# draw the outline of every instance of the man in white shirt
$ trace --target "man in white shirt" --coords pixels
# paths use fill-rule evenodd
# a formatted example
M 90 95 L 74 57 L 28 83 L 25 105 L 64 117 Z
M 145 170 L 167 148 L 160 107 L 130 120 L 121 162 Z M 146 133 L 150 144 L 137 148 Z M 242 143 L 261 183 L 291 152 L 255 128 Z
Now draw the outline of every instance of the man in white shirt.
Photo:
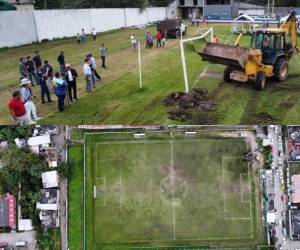
M 21 100 L 23 101 L 26 111 L 29 123 L 31 125 L 36 123 L 35 121 L 42 119 L 37 116 L 37 112 L 35 104 L 34 105 L 33 101 L 34 95 L 33 97 L 31 89 L 30 87 L 31 81 L 30 81 L 26 78 L 25 78 L 21 80 L 20 88 L 21 96 Z M 32 119 L 33 117 L 34 121 Z
M 93 84 L 92 75 L 93 75 L 92 72 L 90 65 L 90 59 L 88 58 L 85 59 L 85 65 L 84 63 L 83 69 L 84 77 L 86 81 L 86 89 L 87 93 L 91 93 L 92 91 Z
M 132 46 L 136 51 L 137 47 L 137 39 L 135 34 L 131 34 L 131 42 Z

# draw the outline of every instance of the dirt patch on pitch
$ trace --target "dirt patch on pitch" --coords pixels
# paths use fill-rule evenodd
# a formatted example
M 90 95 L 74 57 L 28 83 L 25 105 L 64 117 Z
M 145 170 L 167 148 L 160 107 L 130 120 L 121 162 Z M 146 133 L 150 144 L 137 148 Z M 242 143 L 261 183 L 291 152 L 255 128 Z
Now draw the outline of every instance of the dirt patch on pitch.
M 169 107 L 168 113 L 170 119 L 177 120 L 192 120 L 195 115 L 195 111 L 216 111 L 216 105 L 213 101 L 208 99 L 208 90 L 200 88 L 194 88 L 191 93 L 187 94 L 183 92 L 176 92 L 171 94 L 165 98 L 163 102 L 165 106 Z

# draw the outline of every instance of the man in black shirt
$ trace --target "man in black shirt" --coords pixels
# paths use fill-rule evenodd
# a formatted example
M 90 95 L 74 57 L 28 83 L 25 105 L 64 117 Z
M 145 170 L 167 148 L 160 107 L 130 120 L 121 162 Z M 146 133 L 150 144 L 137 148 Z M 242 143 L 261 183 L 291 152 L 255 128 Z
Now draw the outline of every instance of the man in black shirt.
M 34 63 L 31 59 L 31 56 L 27 56 L 25 64 L 28 72 L 29 74 L 28 76 L 30 81 L 33 86 L 35 85 L 33 81 L 33 77 L 35 79 L 35 83 L 37 83 L 37 78 L 35 70 Z
M 45 69 L 41 68 L 37 71 L 37 76 L 39 84 L 41 88 L 41 96 L 42 104 L 46 103 L 45 102 L 45 96 L 47 96 L 48 102 L 52 102 L 49 89 L 47 83 L 47 73 L 43 70 Z
M 68 90 L 70 101 L 73 102 L 73 96 L 76 101 L 77 99 L 77 85 L 76 81 L 78 76 L 78 74 L 75 69 L 72 68 L 70 64 L 67 64 L 66 66 L 66 70 L 64 75 L 65 77 L 66 82 L 68 85 Z
M 65 52 L 61 51 L 57 59 L 58 62 L 60 66 L 60 70 L 62 74 L 65 70 L 65 60 L 64 53 Z
M 42 65 L 42 60 L 40 56 L 39 51 L 35 51 L 35 56 L 33 57 L 33 61 L 35 68 L 36 72 Z

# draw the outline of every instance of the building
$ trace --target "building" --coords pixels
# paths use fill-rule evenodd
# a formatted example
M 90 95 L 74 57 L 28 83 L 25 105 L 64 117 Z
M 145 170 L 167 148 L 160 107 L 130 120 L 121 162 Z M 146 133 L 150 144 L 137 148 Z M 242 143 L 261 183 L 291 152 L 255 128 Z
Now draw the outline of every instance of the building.
M 291 198 L 292 196 L 292 203 L 295 205 L 300 205 L 300 174 L 296 174 L 298 175 L 293 175 L 291 178 L 291 185 L 292 193 Z
M 234 0 L 176 0 L 177 10 L 177 16 L 186 19 L 200 18 L 204 17 L 209 18 L 217 18 L 226 19 L 231 18 L 235 15 L 234 4 Z
M 50 172 L 46 172 L 42 173 L 42 180 L 43 186 L 45 189 L 52 188 L 57 188 L 59 185 L 59 181 L 58 172 L 56 171 L 48 171 Z
M 41 221 L 42 226 L 46 228 L 54 228 L 59 227 L 59 190 L 55 189 L 42 189 L 40 194 L 40 198 L 38 203 L 37 204 L 37 209 L 40 210 L 39 217 Z
M 15 216 L 15 212 L 16 204 L 15 206 L 16 201 L 14 196 L 9 194 L 10 193 L 5 193 L 0 199 L 0 228 L 8 228 L 12 230 L 15 230 L 16 226 Z
M 59 190 L 55 189 L 42 189 L 40 192 L 40 198 L 38 203 L 37 204 L 37 209 L 39 210 L 43 210 L 58 211 L 59 209 Z
M 299 240 L 300 238 L 300 210 L 290 210 L 290 234 L 292 239 L 295 240 Z

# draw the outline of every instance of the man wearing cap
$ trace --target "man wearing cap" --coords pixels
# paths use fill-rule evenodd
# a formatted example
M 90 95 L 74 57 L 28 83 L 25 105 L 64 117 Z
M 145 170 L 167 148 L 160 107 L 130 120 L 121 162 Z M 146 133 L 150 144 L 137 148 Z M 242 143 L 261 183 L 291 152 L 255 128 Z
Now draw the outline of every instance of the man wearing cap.
M 65 78 L 66 82 L 68 85 L 68 90 L 70 101 L 73 102 L 73 96 L 75 101 L 76 99 L 77 101 L 77 79 L 78 75 L 75 69 L 72 68 L 70 64 L 66 64 Z
M 21 93 L 18 89 L 17 91 L 14 91 L 12 97 L 9 102 L 9 111 L 12 118 L 18 125 L 20 125 L 24 126 L 29 125 L 29 121 L 26 112 L 26 108 L 25 110 L 24 104 L 21 99 Z
M 37 122 L 34 122 L 39 120 L 42 119 L 38 117 L 37 114 L 36 108 L 33 102 L 33 98 L 32 91 L 30 87 L 31 81 L 30 82 L 27 78 L 21 80 L 21 85 L 20 83 L 21 90 L 20 88 L 21 95 L 21 99 L 24 104 L 24 108 L 25 107 L 28 119 L 30 125 L 34 124 Z M 36 120 L 34 121 L 32 120 L 32 116 L 34 120 Z

